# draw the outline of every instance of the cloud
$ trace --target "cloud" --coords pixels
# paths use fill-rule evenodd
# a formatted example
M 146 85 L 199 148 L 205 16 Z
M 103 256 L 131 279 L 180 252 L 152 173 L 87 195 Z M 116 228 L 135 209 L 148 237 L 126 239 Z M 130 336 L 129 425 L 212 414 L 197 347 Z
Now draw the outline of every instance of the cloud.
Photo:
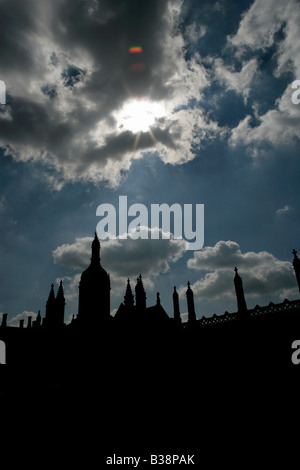
M 120 239 L 116 238 L 105 241 L 101 241 L 101 258 L 104 264 L 113 272 L 119 275 L 138 275 L 140 271 L 140 266 L 143 266 L 143 272 L 146 274 L 156 275 L 169 271 L 169 262 L 176 262 L 185 252 L 185 240 L 163 239 L 140 239 L 134 240 L 130 238 L 126 239 Z M 91 245 L 92 239 L 89 237 L 77 238 L 73 244 L 65 244 L 58 247 L 53 251 L 53 255 L 54 263 L 58 263 L 70 269 L 84 269 L 89 265 L 89 261 L 91 254 Z M 155 230 L 149 228 L 148 231 Z
M 56 85 L 52 85 L 46 84 L 41 87 L 41 91 L 47 96 L 51 99 L 54 99 L 57 95 Z
M 23 311 L 23 312 L 17 315 L 11 319 L 8 318 L 8 322 L 9 326 L 18 327 L 19 327 L 20 323 L 20 320 L 24 320 L 24 327 L 27 327 L 29 317 L 32 317 L 32 323 L 36 318 L 37 314 L 33 312 L 29 311 Z
M 133 1 L 116 4 L 91 1 L 74 2 L 69 0 L 62 4 L 57 0 L 50 3 L 43 0 L 35 6 L 35 15 L 29 15 L 31 0 L 21 7 L 16 0 L 1 3 L 3 23 L 3 53 L 1 73 L 7 84 L 7 92 L 10 98 L 5 111 L 0 117 L 0 146 L 17 161 L 30 161 L 42 163 L 49 184 L 59 190 L 66 181 L 104 181 L 113 187 L 119 184 L 124 171 L 129 170 L 133 159 L 142 158 L 145 151 L 153 150 L 166 162 L 176 164 L 188 161 L 196 157 L 190 146 L 196 132 L 199 144 L 214 132 L 219 132 L 217 123 L 212 122 L 201 113 L 189 107 L 190 100 L 200 100 L 202 89 L 209 83 L 199 55 L 195 54 L 187 61 L 185 57 L 185 42 L 178 26 L 182 0 L 162 2 L 155 0 L 148 2 Z M 151 129 L 152 133 L 144 133 L 138 141 L 135 135 L 124 128 L 118 117 L 127 100 L 144 95 L 151 101 L 160 102 L 165 110 L 165 115 L 155 121 Z M 128 52 L 130 46 L 136 42 L 140 43 L 143 51 L 138 60 L 145 66 L 143 71 L 133 72 L 132 67 L 137 59 Z M 18 19 L 10 13 L 18 6 Z M 206 34 L 203 26 L 201 34 Z
M 175 165 L 191 161 L 207 141 L 226 136 L 228 131 L 211 118 L 211 110 L 204 110 L 199 103 L 212 103 L 209 88 L 215 78 L 225 91 L 232 90 L 243 96 L 244 104 L 249 104 L 249 99 L 259 76 L 260 54 L 274 46 L 276 63 L 273 74 L 278 78 L 290 71 L 297 79 L 300 74 L 300 46 L 299 42 L 300 6 L 296 0 L 288 0 L 283 3 L 270 0 L 256 0 L 243 15 L 236 33 L 227 37 L 227 44 L 221 56 L 203 58 L 199 53 L 199 38 L 209 35 L 207 24 L 190 23 L 184 30 L 181 21 L 182 0 L 141 2 L 137 0 L 119 3 L 91 0 L 58 2 L 42 0 L 35 7 L 35 15 L 29 15 L 31 0 L 21 7 L 16 0 L 1 3 L 0 12 L 3 19 L 2 38 L 1 72 L 7 85 L 8 104 L 0 115 L 0 145 L 15 161 L 36 162 L 43 167 L 41 173 L 51 187 L 60 190 L 66 182 L 88 181 L 96 184 L 102 181 L 113 187 L 117 187 L 135 159 L 141 159 L 150 151 L 159 156 L 163 162 Z M 231 146 L 246 145 L 255 156 L 260 152 L 259 147 L 266 143 L 289 145 L 298 138 L 299 116 L 297 107 L 291 105 L 291 91 L 288 87 L 272 108 L 259 115 L 257 103 L 252 104 L 252 115 L 241 116 L 239 124 L 232 130 L 229 142 Z M 161 105 L 165 113 L 155 119 L 148 132 L 137 135 L 126 127 L 121 117 L 124 108 L 129 101 L 141 96 Z M 142 54 L 129 54 L 129 46 L 139 43 L 142 48 Z M 212 9 L 225 13 L 225 2 L 215 2 Z M 10 13 L 18 7 L 18 18 Z
M 224 84 L 227 90 L 233 90 L 237 93 L 243 95 L 245 103 L 249 95 L 250 91 L 253 86 L 255 76 L 258 72 L 258 62 L 256 58 L 250 60 L 243 63 L 240 71 L 238 72 L 235 71 L 233 66 L 226 66 L 221 58 L 216 58 L 214 61 L 214 71 L 216 76 L 219 81 Z
M 218 241 L 215 246 L 209 246 L 205 247 L 200 251 L 194 252 L 193 258 L 189 259 L 187 263 L 188 268 L 198 271 L 209 271 L 199 280 L 195 282 L 192 286 L 194 293 L 198 300 L 205 299 L 214 300 L 232 298 L 235 294 L 233 281 L 234 275 L 234 267 L 237 266 L 243 281 L 246 298 L 257 298 L 267 295 L 278 296 L 283 299 L 286 295 L 296 295 L 296 281 L 295 276 L 291 262 L 278 260 L 274 255 L 268 252 L 264 251 L 256 253 L 251 251 L 242 253 L 239 244 L 233 241 Z M 185 293 L 186 287 L 181 287 L 179 291 L 182 296 Z
M 293 71 L 296 75 L 300 76 L 300 47 L 299 43 L 300 7 L 299 3 L 295 0 L 288 0 L 284 2 L 275 2 L 272 0 L 255 0 L 248 11 L 245 12 L 239 26 L 237 33 L 228 37 L 228 43 L 236 48 L 236 55 L 240 57 L 249 51 L 266 50 L 275 44 L 277 47 L 277 63 L 276 74 L 286 73 L 287 69 Z M 283 38 L 279 41 L 275 34 L 282 30 Z
M 276 213 L 278 215 L 283 215 L 291 211 L 292 209 L 289 205 L 285 205 L 284 207 L 277 210 Z
M 208 29 L 206 25 L 200 25 L 195 23 L 191 23 L 193 24 L 188 25 L 185 30 L 185 35 L 187 38 L 191 43 L 196 45 L 200 38 L 204 37 L 207 32 L 207 28 Z
M 228 37 L 227 45 L 234 48 L 236 57 L 240 59 L 248 57 L 246 64 L 242 69 L 250 71 L 247 81 L 247 72 L 243 77 L 246 81 L 246 96 L 254 85 L 256 57 L 249 59 L 249 55 L 265 52 L 273 47 L 272 57 L 276 63 L 272 75 L 278 78 L 289 73 L 297 79 L 300 75 L 300 45 L 299 41 L 300 27 L 300 4 L 295 0 L 288 0 L 284 2 L 275 2 L 271 0 L 256 0 L 244 14 L 237 32 L 233 35 Z M 230 145 L 248 145 L 254 156 L 262 153 L 259 149 L 265 142 L 274 145 L 291 145 L 299 140 L 299 131 L 300 119 L 298 109 L 291 102 L 291 82 L 273 106 L 260 116 L 258 112 L 258 103 L 254 103 L 252 107 L 255 120 L 249 115 L 245 116 L 232 131 Z M 238 74 L 228 74 L 222 66 L 220 70 L 229 86 L 238 91 L 240 82 Z
M 268 142 L 274 145 L 290 145 L 299 141 L 299 135 L 300 117 L 298 109 L 291 101 L 291 86 L 289 85 L 281 97 L 276 102 L 276 107 L 267 111 L 266 113 L 260 116 L 256 113 L 254 105 L 254 112 L 259 125 L 253 126 L 252 121 L 252 117 L 249 115 L 239 122 L 238 126 L 231 131 L 230 144 L 234 146 L 241 144 L 248 145 L 250 149 L 257 149 L 254 155 L 259 155 L 259 148 L 264 142 Z

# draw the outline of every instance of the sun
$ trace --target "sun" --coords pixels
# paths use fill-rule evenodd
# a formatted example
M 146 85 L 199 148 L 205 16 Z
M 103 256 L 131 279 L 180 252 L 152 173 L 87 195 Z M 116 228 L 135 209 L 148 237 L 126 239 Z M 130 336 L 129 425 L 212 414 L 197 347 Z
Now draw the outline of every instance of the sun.
M 151 128 L 155 125 L 156 120 L 164 116 L 165 112 L 163 105 L 159 103 L 150 101 L 145 98 L 137 98 L 128 100 L 123 106 L 120 114 L 118 117 L 119 125 L 125 129 L 134 133 L 145 132 L 149 132 Z

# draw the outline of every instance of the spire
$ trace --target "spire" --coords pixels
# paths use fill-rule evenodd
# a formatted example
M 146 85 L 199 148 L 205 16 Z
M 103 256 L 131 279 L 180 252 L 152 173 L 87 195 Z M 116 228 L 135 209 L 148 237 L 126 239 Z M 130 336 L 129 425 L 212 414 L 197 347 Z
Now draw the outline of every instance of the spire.
M 134 298 L 131 287 L 130 283 L 130 279 L 128 277 L 127 281 L 127 285 L 125 294 L 124 299 L 124 304 L 126 308 L 133 308 L 134 306 Z
M 179 298 L 178 294 L 176 290 L 176 286 L 174 286 L 173 299 L 174 318 L 174 319 L 176 322 L 177 323 L 181 323 L 181 319 L 179 305 Z
M 60 283 L 57 294 L 56 299 L 54 292 L 54 286 L 52 282 L 48 299 L 46 303 L 46 313 L 43 325 L 49 327 L 58 327 L 63 326 L 64 322 L 65 296 L 64 295 L 62 281 Z
M 63 286 L 62 280 L 61 279 L 57 294 L 56 299 L 57 304 L 58 302 L 63 304 L 64 306 L 65 304 L 65 299 L 64 295 Z
M 156 305 L 160 305 L 160 295 L 158 291 L 157 293 L 157 298 Z
M 60 284 L 57 293 L 55 301 L 55 322 L 57 326 L 61 326 L 65 323 L 64 322 L 65 300 L 63 288 L 63 283 L 61 279 Z
M 135 287 L 136 299 L 136 307 L 139 311 L 140 308 L 141 310 L 146 309 L 146 294 L 144 288 L 141 273 L 137 279 L 137 283 Z
M 94 262 L 99 263 L 100 259 L 100 242 L 97 235 L 97 232 L 95 232 L 95 235 L 91 246 L 92 250 L 92 254 L 91 261 Z
M 294 248 L 292 252 L 294 256 L 293 263 L 293 265 L 297 281 L 299 290 L 300 292 L 300 261 L 298 255 L 297 257 L 297 252 Z
M 247 311 L 247 307 L 244 295 L 244 292 L 242 278 L 239 276 L 237 267 L 234 268 L 235 273 L 234 282 L 237 300 L 237 303 L 238 313 L 246 313 Z
M 52 282 L 49 295 L 47 303 L 49 302 L 53 302 L 55 299 L 54 289 L 54 285 Z
M 187 301 L 188 311 L 188 322 L 191 323 L 195 322 L 196 320 L 196 316 L 194 306 L 194 297 L 192 289 L 190 287 L 190 283 L 188 280 L 187 286 L 188 284 L 188 288 L 186 292 Z
M 41 324 L 41 317 L 40 310 L 39 310 L 36 318 L 34 322 L 33 321 L 34 326 L 39 327 Z
M 45 322 L 47 325 L 47 323 L 52 320 L 50 319 L 54 313 L 55 309 L 55 298 L 54 289 L 54 285 L 52 282 L 51 286 L 50 291 L 47 302 L 46 303 L 46 307 Z

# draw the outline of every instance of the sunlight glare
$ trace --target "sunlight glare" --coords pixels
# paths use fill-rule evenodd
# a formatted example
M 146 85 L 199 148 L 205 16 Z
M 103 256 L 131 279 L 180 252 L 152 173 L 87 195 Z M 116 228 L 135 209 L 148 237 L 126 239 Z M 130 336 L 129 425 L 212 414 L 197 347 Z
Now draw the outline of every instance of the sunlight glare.
M 143 98 L 138 99 L 132 99 L 123 105 L 121 116 L 122 125 L 128 130 L 134 133 L 141 132 L 146 132 L 150 130 L 150 128 L 154 126 L 156 119 L 163 117 L 165 113 L 164 107 L 159 103 L 155 102 L 151 102 Z

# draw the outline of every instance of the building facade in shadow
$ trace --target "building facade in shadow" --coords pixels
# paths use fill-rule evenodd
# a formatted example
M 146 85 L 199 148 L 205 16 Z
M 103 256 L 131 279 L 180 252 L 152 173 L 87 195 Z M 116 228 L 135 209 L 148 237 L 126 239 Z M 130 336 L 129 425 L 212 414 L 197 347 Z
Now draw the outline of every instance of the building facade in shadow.
M 175 286 L 172 295 L 174 312 L 169 316 L 161 304 L 161 294 L 157 293 L 156 304 L 149 307 L 141 273 L 133 289 L 128 278 L 124 291 L 124 297 L 114 317 L 110 315 L 110 276 L 101 265 L 99 240 L 96 233 L 92 243 L 90 264 L 80 277 L 78 313 L 67 325 L 64 321 L 65 298 L 61 281 L 56 293 L 52 284 L 46 306 L 44 319 L 39 312 L 34 322 L 29 319 L 26 326 L 22 320 L 19 327 L 8 326 L 7 314 L 3 315 L 0 330 L 0 340 L 6 345 L 6 365 L 0 367 L 3 380 L 1 394 L 14 405 L 21 391 L 26 404 L 38 396 L 54 410 L 60 409 L 63 414 L 68 410 L 78 416 L 79 410 L 84 418 L 93 416 L 103 430 L 102 445 L 109 447 L 113 438 L 114 448 L 150 445 L 199 445 L 199 429 L 214 433 L 216 428 L 226 433 L 226 423 L 232 419 L 232 410 L 239 410 L 235 419 L 251 419 L 258 411 L 272 414 L 282 400 L 286 403 L 291 399 L 290 390 L 295 391 L 293 383 L 300 374 L 291 360 L 293 342 L 300 335 L 300 300 L 285 301 L 248 309 L 242 279 L 235 266 L 233 280 L 237 303 L 237 312 L 198 318 L 193 292 L 188 281 L 186 292 L 188 319 L 184 322 L 180 316 L 179 296 Z M 297 282 L 300 289 L 300 261 L 294 249 L 293 265 Z M 278 384 L 287 386 L 286 394 L 279 393 Z

